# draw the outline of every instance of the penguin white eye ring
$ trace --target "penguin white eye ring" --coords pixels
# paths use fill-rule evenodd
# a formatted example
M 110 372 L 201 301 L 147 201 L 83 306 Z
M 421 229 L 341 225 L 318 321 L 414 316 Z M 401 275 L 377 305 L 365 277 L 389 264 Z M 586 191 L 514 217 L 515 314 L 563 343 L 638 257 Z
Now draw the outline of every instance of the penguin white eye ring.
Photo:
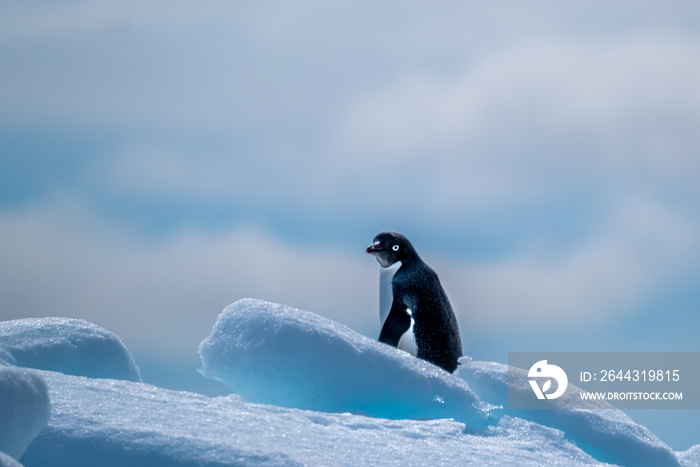
M 399 250 L 399 245 L 397 244 L 398 245 L 394 245 L 392 248 L 393 251 L 395 252 Z

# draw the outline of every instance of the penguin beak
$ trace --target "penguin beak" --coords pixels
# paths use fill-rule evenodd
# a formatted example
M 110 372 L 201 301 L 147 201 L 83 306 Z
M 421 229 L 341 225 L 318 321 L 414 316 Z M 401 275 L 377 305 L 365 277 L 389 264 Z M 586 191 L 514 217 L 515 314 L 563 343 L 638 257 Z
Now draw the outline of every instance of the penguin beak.
M 377 243 L 371 245 L 366 249 L 366 253 L 374 255 L 375 254 L 381 251 L 382 251 L 382 249 Z

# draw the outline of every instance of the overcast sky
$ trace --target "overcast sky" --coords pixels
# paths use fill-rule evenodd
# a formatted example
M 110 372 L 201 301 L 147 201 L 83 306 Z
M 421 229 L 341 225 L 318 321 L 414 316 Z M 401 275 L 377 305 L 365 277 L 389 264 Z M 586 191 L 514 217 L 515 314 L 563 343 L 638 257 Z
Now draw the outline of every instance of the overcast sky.
M 592 350 L 699 351 L 700 300 L 700 5 L 693 1 L 663 2 L 384 2 L 110 2 L 94 1 L 0 2 L 0 319 L 55 315 L 84 318 L 118 333 L 135 355 L 162 361 L 196 357 L 196 348 L 226 304 L 249 296 L 293 305 L 335 319 L 373 338 L 378 334 L 378 264 L 363 252 L 375 234 L 386 229 L 404 233 L 441 277 L 458 315 L 466 354 L 504 362 L 510 350 Z

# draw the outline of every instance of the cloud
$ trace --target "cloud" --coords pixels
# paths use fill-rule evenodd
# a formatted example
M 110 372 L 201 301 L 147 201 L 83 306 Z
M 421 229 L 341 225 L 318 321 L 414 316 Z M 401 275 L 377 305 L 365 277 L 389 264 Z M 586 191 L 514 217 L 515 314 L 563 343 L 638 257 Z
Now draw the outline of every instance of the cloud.
M 112 154 L 109 162 L 90 174 L 99 182 L 94 186 L 117 195 L 255 206 L 259 210 L 276 213 L 281 206 L 320 216 L 339 211 L 364 213 L 367 218 L 420 219 L 448 230 L 474 223 L 487 210 L 501 216 L 538 206 L 545 211 L 552 199 L 588 199 L 605 204 L 630 191 L 643 191 L 660 198 L 670 191 L 688 199 L 699 197 L 696 176 L 700 171 L 696 150 L 700 145 L 700 62 L 700 40 L 678 34 L 626 36 L 612 42 L 534 41 L 515 44 L 474 62 L 455 75 L 422 72 L 409 74 L 383 91 L 346 99 L 344 110 L 334 121 L 335 132 L 328 135 L 320 127 L 313 141 L 269 131 L 269 137 L 223 138 L 214 150 L 168 137 L 129 143 Z
M 700 232 L 696 219 L 688 219 L 681 213 L 672 211 L 641 195 L 621 200 L 608 212 L 609 222 L 604 224 L 601 230 L 583 239 L 578 245 L 558 254 L 543 249 L 525 250 L 500 260 L 457 268 L 445 264 L 446 275 L 444 281 L 457 303 L 463 306 L 468 321 L 479 327 L 491 328 L 520 326 L 572 328 L 581 324 L 604 324 L 636 313 L 656 297 L 665 293 L 675 285 L 687 283 L 687 277 L 694 274 L 700 254 Z
M 218 204 L 248 194 L 257 209 L 284 202 L 327 215 L 339 209 L 356 212 L 374 205 L 376 219 L 388 214 L 404 219 L 418 215 L 437 225 L 481 211 L 521 209 L 522 200 L 539 205 L 543 198 L 575 196 L 593 186 L 608 191 L 635 185 L 653 190 L 682 189 L 697 196 L 700 103 L 700 41 L 678 12 L 695 8 L 689 1 L 672 14 L 660 7 L 637 8 L 632 2 L 607 7 L 604 21 L 595 7 L 534 4 L 513 8 L 456 5 L 449 12 L 411 2 L 396 18 L 395 8 L 364 3 L 348 6 L 237 6 L 223 1 L 195 7 L 186 3 L 150 4 L 73 1 L 59 7 L 2 6 L 0 30 L 7 38 L 0 47 L 0 55 L 13 63 L 0 78 L 0 121 L 52 122 L 88 133 L 98 127 L 124 136 L 97 180 L 115 193 L 181 199 L 189 196 Z M 386 194 L 402 193 L 401 204 Z
M 319 312 L 371 335 L 376 332 L 376 266 L 357 249 L 346 245 L 361 232 L 390 228 L 433 241 L 423 257 L 450 256 L 436 265 L 463 320 L 487 327 L 552 323 L 563 327 L 625 315 L 670 288 L 696 258 L 700 161 L 700 46 L 691 1 L 675 9 L 633 3 L 490 5 L 456 4 L 444 9 L 411 2 L 399 11 L 367 2 L 345 6 L 208 3 L 206 7 L 185 3 L 73 2 L 56 7 L 5 3 L 0 8 L 0 58 L 7 64 L 0 78 L 0 121 L 38 141 L 52 128 L 56 149 L 40 147 L 34 167 L 21 169 L 27 180 L 50 179 L 37 192 L 63 195 L 30 197 L 23 211 L 10 202 L 0 214 L 0 308 L 3 317 L 60 314 L 83 317 L 121 333 L 129 345 L 176 352 L 194 348 L 225 304 L 251 295 Z M 153 239 L 131 235 L 163 210 L 183 216 L 177 228 Z M 70 159 L 74 147 L 60 148 L 63 136 L 88 155 L 63 167 L 42 163 L 50 157 Z M 344 234 L 311 248 L 320 231 Z M 229 217 L 237 222 L 207 222 Z
M 700 42 L 696 35 L 648 32 L 595 40 L 567 37 L 558 39 L 525 38 L 473 59 L 454 74 L 421 68 L 349 101 L 337 124 L 331 145 L 337 176 L 361 180 L 365 190 L 357 195 L 372 199 L 387 212 L 398 209 L 405 218 L 416 213 L 433 223 L 455 228 L 455 219 L 468 219 L 472 225 L 475 217 L 487 210 L 501 215 L 539 205 L 545 208 L 554 199 L 585 199 L 606 204 L 635 191 L 663 198 L 669 191 L 687 199 L 698 198 L 697 176 L 700 172 L 700 160 L 695 156 L 700 143 L 700 89 L 694 84 L 700 80 Z M 382 193 L 401 193 L 402 203 L 395 207 L 395 199 Z
M 558 169 L 571 172 L 626 171 L 632 164 L 646 171 L 665 170 L 681 176 L 686 170 L 700 168 L 693 151 L 699 142 L 700 92 L 695 84 L 700 78 L 700 42 L 697 37 L 669 35 L 626 37 L 613 41 L 529 41 L 514 43 L 500 51 L 472 63 L 455 77 L 422 72 L 403 77 L 383 91 L 355 100 L 337 129 L 338 147 L 388 166 L 430 155 L 435 168 L 448 161 L 447 170 L 468 169 L 473 161 L 483 159 L 486 151 L 494 163 L 507 170 L 505 162 L 526 159 L 528 164 L 515 162 L 514 170 Z
M 210 330 L 218 314 L 228 304 L 243 297 L 254 297 L 283 303 L 323 314 L 360 330 L 374 332 L 375 322 L 375 270 L 361 249 L 353 255 L 324 246 L 301 247 L 270 236 L 252 227 L 216 235 L 190 230 L 158 244 L 142 243 L 88 211 L 80 202 L 63 197 L 52 205 L 4 215 L 0 220 L 0 257 L 3 267 L 0 271 L 0 307 L 2 319 L 36 316 L 67 316 L 87 319 L 118 333 L 130 347 L 148 351 L 154 355 L 192 353 Z
M 156 244 L 138 239 L 105 222 L 78 201 L 61 196 L 50 206 L 4 214 L 0 220 L 0 307 L 2 319 L 36 316 L 67 316 L 87 319 L 118 333 L 129 347 L 157 356 L 191 355 L 225 306 L 240 298 L 253 297 L 282 303 L 319 313 L 373 337 L 378 331 L 378 266 L 358 248 L 351 250 L 328 243 L 319 246 L 294 244 L 250 226 L 216 234 L 191 228 Z M 613 209 L 609 227 L 559 256 L 545 251 L 523 251 L 495 262 L 469 264 L 442 257 L 431 250 L 421 250 L 422 257 L 438 271 L 462 323 L 485 332 L 511 328 L 526 329 L 552 325 L 564 328 L 593 323 L 603 324 L 629 314 L 672 284 L 697 263 L 698 229 L 686 220 L 644 200 L 633 199 Z

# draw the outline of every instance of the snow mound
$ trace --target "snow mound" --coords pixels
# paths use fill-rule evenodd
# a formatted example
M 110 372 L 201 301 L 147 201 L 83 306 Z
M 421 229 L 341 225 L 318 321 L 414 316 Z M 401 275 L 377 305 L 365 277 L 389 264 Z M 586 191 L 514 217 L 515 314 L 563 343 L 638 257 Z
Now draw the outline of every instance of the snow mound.
M 0 367 L 0 452 L 18 459 L 37 434 L 47 425 L 50 413 L 50 405 L 47 387 L 42 378 L 34 372 L 24 369 L 5 367 Z M 0 465 L 6 464 L 11 465 L 10 461 L 4 460 L 0 457 Z
M 394 348 L 363 336 L 340 324 L 311 313 L 280 305 L 252 299 L 245 299 L 232 304 L 219 316 L 212 332 L 199 346 L 204 375 L 222 382 L 250 401 L 327 412 L 347 412 L 391 419 L 424 419 L 453 418 L 464 423 L 471 429 L 482 429 L 490 423 L 486 408 L 465 382 L 440 368 Z
M 30 318 L 0 322 L 0 364 L 62 372 L 67 374 L 100 378 L 122 379 L 132 381 L 141 381 L 140 372 L 128 350 L 117 335 L 84 320 L 61 318 Z
M 563 431 L 566 437 L 597 459 L 614 464 L 636 466 L 676 466 L 680 465 L 673 451 L 646 428 L 632 421 L 625 413 L 606 404 L 599 409 L 569 409 L 566 399 L 550 400 L 553 409 L 527 410 L 517 410 L 507 409 L 508 395 L 508 365 L 491 362 L 476 362 L 467 357 L 462 357 L 455 374 L 465 379 L 477 394 L 486 402 L 504 407 L 494 412 L 530 420 Z M 531 391 L 527 378 L 527 370 L 511 368 L 516 374 L 515 383 L 518 391 Z
M 519 419 L 505 417 L 485 436 L 465 433 L 464 424 L 451 420 L 387 420 L 356 415 L 307 411 L 245 402 L 238 396 L 211 398 L 191 393 L 167 390 L 141 383 L 78 377 L 49 372 L 41 372 L 48 385 L 53 403 L 53 413 L 50 425 L 36 438 L 20 461 L 27 467 L 94 467 L 143 467 L 155 465 L 213 467 L 248 465 L 271 466 L 317 466 L 490 465 L 495 464 L 527 466 L 552 465 L 600 465 L 594 459 L 563 438 L 561 432 Z
M 681 465 L 690 467 L 693 466 L 700 466 L 700 444 L 698 444 L 685 451 L 678 454 L 679 460 L 681 461 Z
M 1 452 L 0 453 L 0 467 L 23 467 L 21 464 L 14 459 L 8 455 Z
M 0 452 L 0 467 L 17 467 L 17 456 L 25 467 L 129 466 L 214 467 L 249 465 L 268 466 L 385 465 L 602 465 L 606 462 L 635 465 L 696 465 L 700 452 L 697 447 L 676 455 L 645 429 L 617 410 L 581 410 L 501 411 L 497 422 L 483 407 L 488 402 L 502 404 L 506 396 L 507 366 L 463 359 L 455 375 L 315 315 L 279 305 L 244 299 L 225 310 L 200 348 L 204 371 L 227 382 L 249 399 L 274 401 L 316 408 L 309 410 L 254 403 L 236 394 L 214 398 L 125 380 L 77 376 L 57 372 L 0 366 Z M 79 361 L 82 352 L 111 363 L 107 348 L 121 356 L 129 356 L 117 337 L 88 323 L 57 319 L 48 333 L 46 320 L 23 320 L 2 328 L 0 351 L 9 364 L 22 363 L 23 350 L 42 364 L 53 361 L 45 354 L 54 348 L 60 351 L 77 341 L 81 352 L 73 350 Z M 64 356 L 56 365 L 62 370 L 76 364 Z M 69 324 L 77 326 L 76 332 L 55 332 Z M 55 336 L 59 344 L 44 343 L 50 334 Z M 96 339 L 78 339 L 82 332 Z M 32 323 L 38 328 L 34 334 L 28 328 Z M 120 345 L 106 346 L 105 339 Z

